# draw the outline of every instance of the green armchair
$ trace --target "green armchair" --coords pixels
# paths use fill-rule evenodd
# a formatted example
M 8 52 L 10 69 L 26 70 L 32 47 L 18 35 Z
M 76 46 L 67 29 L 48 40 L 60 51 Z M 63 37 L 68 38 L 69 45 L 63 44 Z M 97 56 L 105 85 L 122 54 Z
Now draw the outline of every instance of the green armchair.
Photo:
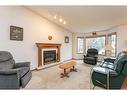
M 84 63 L 94 65 L 96 65 L 98 58 L 98 50 L 94 48 L 91 48 L 87 50 L 87 54 L 85 55 L 84 56 L 84 60 L 83 58 Z
M 109 59 L 111 58 L 106 59 L 99 65 L 94 67 L 92 71 L 91 77 L 93 85 L 95 86 L 99 86 L 103 88 L 110 89 L 120 89 L 126 76 L 127 76 L 127 52 L 123 51 L 121 52 L 120 52 L 116 58 L 117 59 Z

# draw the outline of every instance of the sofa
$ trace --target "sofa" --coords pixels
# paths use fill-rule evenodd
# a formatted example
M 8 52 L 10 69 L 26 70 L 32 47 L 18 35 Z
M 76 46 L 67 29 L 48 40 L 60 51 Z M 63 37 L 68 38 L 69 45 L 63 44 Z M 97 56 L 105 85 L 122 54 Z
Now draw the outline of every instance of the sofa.
M 124 81 L 126 76 L 127 76 L 127 52 L 125 51 L 120 52 L 117 56 L 116 59 L 107 58 L 105 59 L 104 60 L 102 63 L 96 66 L 92 69 L 92 73 L 91 76 L 92 82 L 94 86 L 97 86 L 108 89 L 120 89 Z
M 30 80 L 32 76 L 30 69 L 30 62 L 25 62 L 15 63 L 14 59 L 13 58 L 13 57 L 10 52 L 6 51 L 0 51 L 0 89 L 20 89 L 21 87 L 24 88 Z
M 84 63 L 91 64 L 91 65 L 95 65 L 97 63 L 98 55 L 98 50 L 93 48 L 91 48 L 87 50 L 87 54 L 85 55 L 84 56 L 84 60 L 83 58 Z

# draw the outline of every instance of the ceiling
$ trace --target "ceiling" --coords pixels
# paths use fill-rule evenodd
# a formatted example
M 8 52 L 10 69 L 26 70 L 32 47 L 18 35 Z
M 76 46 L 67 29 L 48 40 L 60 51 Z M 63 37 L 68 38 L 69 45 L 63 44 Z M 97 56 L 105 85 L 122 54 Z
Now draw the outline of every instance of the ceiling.
M 126 24 L 127 22 L 127 6 L 27 6 L 25 7 L 41 16 L 51 21 L 52 22 L 65 28 L 72 32 L 83 33 L 88 32 L 99 31 L 107 29 L 117 25 L 124 24 Z M 65 25 L 59 22 L 58 19 L 53 19 L 54 15 L 58 15 L 62 17 L 65 21 L 66 19 L 67 24 Z

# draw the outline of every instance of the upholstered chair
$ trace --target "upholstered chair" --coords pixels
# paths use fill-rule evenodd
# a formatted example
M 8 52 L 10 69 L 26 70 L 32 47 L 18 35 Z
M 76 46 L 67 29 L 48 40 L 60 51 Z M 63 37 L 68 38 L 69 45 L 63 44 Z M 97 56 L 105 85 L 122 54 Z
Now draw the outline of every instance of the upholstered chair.
M 30 62 L 15 63 L 14 59 L 13 58 L 13 57 L 10 52 L 6 51 L 0 51 L 0 89 L 18 89 L 22 87 L 23 88 L 25 87 L 31 78 L 32 76 L 30 69 Z
M 91 65 L 95 65 L 97 63 L 98 55 L 98 50 L 93 48 L 87 50 L 87 54 L 85 55 L 84 56 L 84 60 L 83 58 L 84 63 L 91 64 Z
M 102 63 L 94 67 L 93 69 L 91 79 L 92 77 L 92 82 L 94 86 L 98 86 L 108 89 L 120 89 L 124 81 L 126 76 L 127 76 L 127 52 L 123 51 L 121 52 L 120 52 L 116 58 L 117 59 L 113 59 L 109 58 L 105 59 Z

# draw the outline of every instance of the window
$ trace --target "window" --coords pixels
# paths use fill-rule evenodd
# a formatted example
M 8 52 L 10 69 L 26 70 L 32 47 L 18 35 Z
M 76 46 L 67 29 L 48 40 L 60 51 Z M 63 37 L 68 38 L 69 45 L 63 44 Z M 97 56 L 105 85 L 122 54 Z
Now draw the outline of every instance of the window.
M 116 33 L 112 33 L 108 35 L 108 43 L 111 44 L 111 45 L 113 48 L 111 56 L 116 56 Z
M 78 37 L 77 40 L 77 53 L 84 53 L 84 38 L 82 37 Z
M 96 48 L 98 50 L 99 54 L 105 55 L 105 48 L 104 50 L 105 46 L 105 41 L 106 43 L 105 38 L 106 38 L 105 35 L 103 36 L 99 36 L 93 37 L 93 36 L 91 37 L 87 37 L 86 40 L 86 53 L 88 49 L 91 48 Z

